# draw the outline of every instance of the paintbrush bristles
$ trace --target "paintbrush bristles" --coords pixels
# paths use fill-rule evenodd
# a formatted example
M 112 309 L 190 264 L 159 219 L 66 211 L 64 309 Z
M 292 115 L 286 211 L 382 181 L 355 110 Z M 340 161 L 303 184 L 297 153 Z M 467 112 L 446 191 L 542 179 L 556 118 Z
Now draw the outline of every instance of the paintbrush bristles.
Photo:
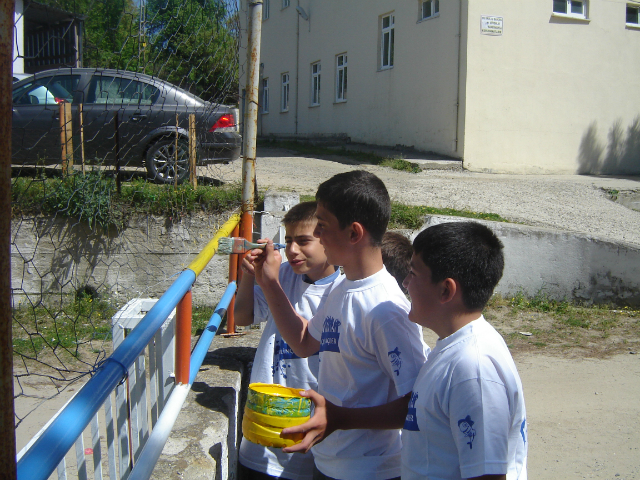
M 226 255 L 233 254 L 242 254 L 254 249 L 264 249 L 267 244 L 261 244 L 253 243 L 241 237 L 224 237 L 219 239 L 218 244 L 218 253 Z M 285 248 L 285 244 L 274 243 L 274 248 L 279 249 Z

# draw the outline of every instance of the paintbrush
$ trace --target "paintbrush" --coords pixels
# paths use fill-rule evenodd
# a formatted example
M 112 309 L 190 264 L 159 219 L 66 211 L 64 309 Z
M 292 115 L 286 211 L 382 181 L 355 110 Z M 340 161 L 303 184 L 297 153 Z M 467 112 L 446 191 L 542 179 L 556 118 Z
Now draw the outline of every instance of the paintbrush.
M 218 253 L 223 255 L 236 254 L 242 254 L 254 249 L 264 249 L 267 244 L 263 244 L 253 243 L 241 237 L 224 237 L 219 239 L 218 244 Z M 275 249 L 282 249 L 286 247 L 286 244 L 277 243 L 273 243 Z

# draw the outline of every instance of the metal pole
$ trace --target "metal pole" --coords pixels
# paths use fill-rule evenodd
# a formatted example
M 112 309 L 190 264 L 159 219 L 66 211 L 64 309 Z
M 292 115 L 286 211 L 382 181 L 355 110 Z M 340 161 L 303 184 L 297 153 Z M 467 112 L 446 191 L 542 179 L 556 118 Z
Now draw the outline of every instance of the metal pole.
M 0 436 L 0 478 L 10 480 L 16 479 L 16 455 L 13 392 L 13 372 L 12 357 L 13 353 L 12 332 L 10 243 L 11 233 L 11 143 L 12 121 L 12 68 L 15 4 L 13 0 L 0 2 L 0 213 L 0 283 L 0 432 L 4 432 Z
M 228 277 L 229 283 L 236 282 L 238 277 L 239 265 L 238 260 L 239 254 L 230 254 L 229 257 L 229 275 Z M 229 306 L 227 313 L 227 334 L 236 334 L 235 323 L 234 310 L 235 300 L 235 296 L 233 296 L 230 301 Z M 236 227 L 233 232 L 231 236 L 235 237 L 239 235 L 239 227 Z
M 175 359 L 176 365 L 175 369 L 176 381 L 177 384 L 188 384 L 190 371 L 191 336 L 192 314 L 192 293 L 190 289 L 180 301 L 176 308 L 176 335 L 175 340 L 176 344 Z
M 255 177 L 256 145 L 257 131 L 260 52 L 261 42 L 262 0 L 255 0 L 249 3 L 249 10 L 247 59 L 246 105 L 244 119 L 243 151 L 244 153 L 242 175 L 243 186 L 242 191 L 242 214 L 240 235 L 246 239 L 251 240 L 253 224 Z

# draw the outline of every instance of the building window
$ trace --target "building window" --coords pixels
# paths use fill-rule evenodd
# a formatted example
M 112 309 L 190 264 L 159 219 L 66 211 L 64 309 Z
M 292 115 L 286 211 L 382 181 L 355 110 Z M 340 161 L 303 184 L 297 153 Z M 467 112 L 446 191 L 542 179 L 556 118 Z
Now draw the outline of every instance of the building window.
M 286 113 L 289 109 L 289 73 L 283 73 L 281 79 L 282 77 L 281 88 L 281 111 Z
M 347 54 L 336 55 L 336 102 L 345 102 L 347 99 Z
M 392 68 L 394 63 L 394 15 L 390 14 L 381 17 L 381 69 L 385 69 Z
M 586 0 L 553 0 L 553 12 L 557 14 L 580 18 L 587 18 L 587 4 Z
M 269 19 L 270 1 L 271 0 L 263 0 L 263 11 L 262 9 L 263 15 L 263 20 L 265 20 Z
M 290 0 L 282 0 L 282 9 L 284 9 L 290 6 Z
M 312 107 L 320 104 L 320 99 L 321 77 L 321 66 L 319 62 L 318 62 L 311 65 L 311 76 L 312 82 L 311 89 L 312 87 L 311 103 Z
M 640 5 L 634 4 L 627 4 L 626 9 L 626 24 L 630 26 L 640 27 Z
M 421 20 L 423 20 L 434 17 L 439 15 L 439 0 L 428 0 L 422 1 L 421 8 Z
M 265 114 L 269 112 L 269 79 L 267 78 L 263 78 L 262 83 L 262 113 L 266 113 Z

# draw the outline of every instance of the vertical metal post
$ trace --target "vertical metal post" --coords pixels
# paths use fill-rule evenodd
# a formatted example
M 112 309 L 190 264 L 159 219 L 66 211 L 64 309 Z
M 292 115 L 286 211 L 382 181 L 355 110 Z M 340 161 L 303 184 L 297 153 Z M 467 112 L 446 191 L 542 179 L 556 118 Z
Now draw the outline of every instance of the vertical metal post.
M 176 335 L 175 342 L 176 350 L 175 355 L 176 369 L 176 384 L 188 384 L 190 371 L 191 332 L 192 316 L 192 293 L 190 289 L 179 302 L 176 308 Z
M 176 113 L 176 124 L 175 147 L 175 152 L 174 159 L 175 157 L 174 170 L 174 189 L 177 189 L 178 183 L 178 146 L 179 130 L 179 115 L 180 114 Z
M 80 129 L 81 156 L 82 164 L 81 169 L 83 176 L 85 173 L 85 155 L 84 136 L 84 132 L 83 109 L 83 105 L 81 102 L 78 106 L 79 115 Z
M 115 160 L 116 180 L 117 194 L 120 195 L 121 193 L 121 186 L 120 163 L 120 153 L 119 130 L 119 113 L 117 110 L 114 115 L 115 139 Z
M 238 281 L 237 280 L 239 270 L 239 266 L 238 259 L 241 256 L 237 254 L 230 254 L 229 257 L 229 283 Z M 235 294 L 231 300 L 227 312 L 227 334 L 236 334 L 235 325 L 234 309 L 235 303 Z M 239 228 L 240 227 L 236 226 L 232 234 L 233 238 L 239 235 Z
M 197 187 L 196 154 L 197 156 L 196 147 L 196 123 L 195 114 L 190 114 L 189 117 L 189 177 L 191 185 L 195 190 Z
M 252 235 L 254 203 L 256 146 L 259 90 L 259 74 L 261 39 L 262 0 L 250 0 L 249 6 L 247 61 L 246 103 L 244 117 L 243 156 L 242 180 L 243 184 L 242 191 L 242 213 L 240 231 L 241 236 L 250 240 Z
M 0 436 L 0 477 L 9 480 L 16 479 L 16 455 L 13 392 L 13 370 L 12 357 L 13 353 L 12 332 L 10 240 L 11 236 L 11 143 L 12 121 L 12 67 L 15 5 L 13 0 L 0 2 L 0 213 L 0 285 L 0 432 L 4 432 Z

